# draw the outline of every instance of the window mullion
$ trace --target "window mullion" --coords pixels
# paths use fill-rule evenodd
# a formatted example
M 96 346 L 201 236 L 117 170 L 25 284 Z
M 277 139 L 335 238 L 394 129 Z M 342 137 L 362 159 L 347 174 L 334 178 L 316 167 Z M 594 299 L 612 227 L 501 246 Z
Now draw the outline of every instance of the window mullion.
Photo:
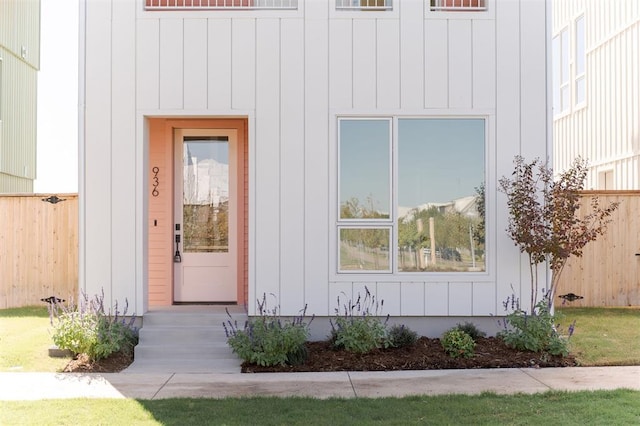
M 391 216 L 392 226 L 390 250 L 390 256 L 391 266 L 393 273 L 398 273 L 398 264 L 397 260 L 398 252 L 398 228 L 397 224 L 398 212 L 398 131 L 398 117 L 393 117 L 391 125 L 391 149 L 391 177 L 390 181 L 391 185 Z

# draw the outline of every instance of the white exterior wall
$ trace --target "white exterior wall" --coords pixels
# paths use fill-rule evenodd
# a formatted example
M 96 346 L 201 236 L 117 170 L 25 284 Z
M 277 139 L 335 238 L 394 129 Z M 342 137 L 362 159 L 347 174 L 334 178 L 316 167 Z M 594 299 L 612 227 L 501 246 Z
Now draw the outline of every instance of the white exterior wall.
M 576 105 L 573 92 L 570 109 L 564 113 L 555 115 L 553 127 L 554 153 L 554 169 L 558 171 L 566 170 L 577 156 L 587 159 L 591 167 L 586 186 L 587 189 L 604 189 L 601 173 L 613 172 L 613 187 L 605 189 L 627 190 L 640 190 L 640 3 L 636 0 L 618 0 L 605 2 L 592 0 L 579 0 L 563 1 L 553 0 L 553 36 L 565 29 L 569 30 L 571 59 L 574 54 L 575 19 L 584 15 L 586 39 L 586 100 L 584 104 Z
M 332 315 L 338 293 L 356 294 L 366 286 L 385 302 L 385 314 L 404 316 L 488 316 L 502 313 L 502 301 L 514 291 L 529 299 L 528 266 L 506 234 L 507 214 L 505 196 L 496 192 L 497 179 L 512 172 L 514 155 L 521 154 L 528 158 L 548 156 L 547 78 L 546 65 L 548 38 L 546 23 L 548 6 L 545 0 L 490 0 L 488 12 L 430 13 L 422 0 L 397 0 L 391 12 L 337 12 L 330 0 L 301 0 L 298 11 L 234 11 L 144 12 L 142 2 L 104 1 L 84 2 L 84 117 L 80 151 L 84 177 L 81 181 L 80 287 L 89 294 L 103 290 L 110 301 L 128 299 L 139 315 L 146 311 L 146 226 L 147 166 L 145 116 L 249 117 L 249 314 L 255 313 L 253 302 L 264 293 L 275 293 L 284 315 L 296 314 L 307 303 L 307 314 Z M 469 274 L 339 275 L 334 272 L 336 189 L 336 117 L 344 114 L 363 116 L 475 116 L 487 119 L 487 272 Z
M 40 67 L 40 0 L 26 0 L 18 1 L 0 0 L 0 193 L 33 193 L 33 182 L 36 177 L 37 79 L 37 74 Z

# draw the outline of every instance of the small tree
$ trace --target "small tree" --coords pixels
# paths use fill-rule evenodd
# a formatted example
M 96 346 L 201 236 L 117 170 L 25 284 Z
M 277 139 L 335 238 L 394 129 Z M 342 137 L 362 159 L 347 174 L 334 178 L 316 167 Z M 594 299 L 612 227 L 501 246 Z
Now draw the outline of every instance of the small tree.
M 605 233 L 612 214 L 620 204 L 614 202 L 603 208 L 599 203 L 598 197 L 594 196 L 591 201 L 591 211 L 579 218 L 577 214 L 580 207 L 580 193 L 583 189 L 588 169 L 586 161 L 578 157 L 567 171 L 563 172 L 554 181 L 552 169 L 538 159 L 527 164 L 522 156 L 516 156 L 514 161 L 515 169 L 511 178 L 502 177 L 499 182 L 499 189 L 507 195 L 510 216 L 507 231 L 509 235 L 521 251 L 528 254 L 532 289 L 531 294 L 531 313 L 535 313 L 538 291 L 538 264 L 547 261 L 552 271 L 552 282 L 545 295 L 550 310 L 561 273 L 569 257 L 574 256 L 580 257 L 586 244 Z

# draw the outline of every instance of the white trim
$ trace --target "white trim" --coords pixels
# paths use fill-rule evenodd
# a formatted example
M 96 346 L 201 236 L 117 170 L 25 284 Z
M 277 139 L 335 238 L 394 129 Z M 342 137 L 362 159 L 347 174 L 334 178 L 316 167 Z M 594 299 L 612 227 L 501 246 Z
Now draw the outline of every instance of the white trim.
M 135 220 L 136 232 L 135 255 L 138 260 L 135 265 L 136 283 L 135 296 L 136 298 L 134 306 L 136 307 L 140 306 L 142 310 L 138 315 L 148 312 L 149 304 L 148 255 L 149 225 L 148 227 L 149 211 L 148 183 L 149 157 L 149 122 L 145 116 L 138 115 L 136 121 L 136 157 L 135 161 L 136 167 L 136 180 L 135 184 L 136 202 L 136 207 L 135 211 L 138 213 Z
M 85 114 L 86 110 L 86 43 L 86 5 L 85 1 L 79 1 L 79 33 L 78 38 L 79 42 L 78 65 L 78 179 L 78 279 L 79 301 L 82 294 L 86 289 L 86 207 L 85 203 L 86 191 L 86 158 L 85 149 L 86 137 L 85 122 L 86 118 Z

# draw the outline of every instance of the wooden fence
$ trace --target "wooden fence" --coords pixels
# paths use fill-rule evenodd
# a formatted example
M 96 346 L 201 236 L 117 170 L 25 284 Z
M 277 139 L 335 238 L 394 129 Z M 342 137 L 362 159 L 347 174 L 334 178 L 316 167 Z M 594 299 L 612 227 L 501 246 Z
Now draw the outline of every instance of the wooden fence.
M 618 209 L 613 213 L 611 222 L 605 235 L 590 243 L 585 247 L 582 258 L 571 257 L 561 275 L 557 295 L 573 293 L 585 298 L 567 304 L 571 306 L 581 307 L 606 307 L 640 306 L 640 191 L 584 191 L 581 210 L 588 211 L 593 197 L 597 195 L 601 208 L 611 202 L 620 202 Z M 559 306 L 562 299 L 556 299 Z
M 65 201 L 54 204 L 42 201 L 47 195 L 0 195 L 0 308 L 15 307 L 41 304 L 40 299 L 54 295 L 69 300 L 78 296 L 78 202 L 76 194 L 58 195 Z M 612 201 L 620 203 L 606 234 L 587 245 L 581 258 L 571 257 L 562 274 L 557 294 L 575 293 L 585 298 L 570 303 L 571 306 L 640 306 L 640 191 L 584 191 L 582 202 L 587 209 L 593 196 L 597 196 L 602 207 Z
M 49 194 L 9 195 L 1 194 L 0 199 L 0 308 L 15 307 L 44 304 L 39 299 L 55 295 L 67 300 L 73 299 L 77 300 L 78 288 L 78 200 L 76 194 L 58 195 L 63 200 L 54 204 L 42 200 L 50 197 Z

